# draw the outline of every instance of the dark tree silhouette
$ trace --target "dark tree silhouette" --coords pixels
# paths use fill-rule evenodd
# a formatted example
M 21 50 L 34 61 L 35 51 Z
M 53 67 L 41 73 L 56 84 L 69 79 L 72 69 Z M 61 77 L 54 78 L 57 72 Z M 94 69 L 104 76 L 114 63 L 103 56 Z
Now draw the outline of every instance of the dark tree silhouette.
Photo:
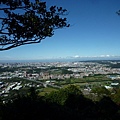
M 58 91 L 47 94 L 44 96 L 39 96 L 36 92 L 34 87 L 30 88 L 29 92 L 24 95 L 20 94 L 17 95 L 19 96 L 14 96 L 15 98 L 11 100 L 8 101 L 8 100 L 4 103 L 3 104 L 1 100 L 0 103 L 0 120 L 28 120 L 26 119 L 33 120 L 120 120 L 120 106 L 119 106 L 111 100 L 111 98 L 105 96 L 99 101 L 93 101 L 85 97 L 77 86 L 71 85 L 70 86 L 58 90 Z
M 6 50 L 19 46 L 27 44 L 37 43 L 42 42 L 40 41 L 46 38 L 46 37 L 50 37 L 54 35 L 54 30 L 57 29 L 65 27 L 69 27 L 69 23 L 68 25 L 67 20 L 64 16 L 65 15 L 67 15 L 67 10 L 62 8 L 63 7 L 52 6 L 49 8 L 47 8 L 46 3 L 47 2 L 42 2 L 38 0 L 36 0 L 33 2 L 32 2 L 29 0 L 0 0 L 0 23 L 1 21 L 0 28 L 0 51 L 5 50 Z

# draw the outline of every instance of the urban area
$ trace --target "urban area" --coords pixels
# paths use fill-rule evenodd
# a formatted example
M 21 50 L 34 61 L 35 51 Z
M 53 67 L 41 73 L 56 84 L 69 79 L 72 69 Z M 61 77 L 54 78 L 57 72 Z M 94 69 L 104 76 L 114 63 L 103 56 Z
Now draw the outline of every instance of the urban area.
M 107 89 L 112 89 L 114 85 L 116 87 L 120 86 L 119 85 L 120 74 L 120 70 L 119 65 L 120 65 L 120 61 L 84 61 L 82 62 L 35 62 L 15 63 L 0 63 L 0 95 L 6 97 L 4 96 L 8 97 L 11 92 L 16 91 L 23 89 L 31 87 L 35 87 L 42 93 L 40 94 L 45 93 L 44 89 L 47 88 L 51 87 L 53 89 L 59 89 L 69 84 L 73 84 L 80 85 L 82 89 L 85 94 L 89 93 L 91 90 L 93 85 L 103 85 Z

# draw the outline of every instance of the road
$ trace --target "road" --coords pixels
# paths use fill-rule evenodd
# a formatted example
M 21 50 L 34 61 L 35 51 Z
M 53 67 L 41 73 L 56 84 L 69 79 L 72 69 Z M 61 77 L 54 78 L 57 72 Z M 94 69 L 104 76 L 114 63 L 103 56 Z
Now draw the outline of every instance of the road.
M 46 83 L 39 81 L 38 81 L 34 79 L 23 78 L 32 82 L 35 82 L 41 84 L 45 87 L 49 86 L 51 87 L 58 88 L 62 88 L 60 86 L 54 85 L 50 83 Z

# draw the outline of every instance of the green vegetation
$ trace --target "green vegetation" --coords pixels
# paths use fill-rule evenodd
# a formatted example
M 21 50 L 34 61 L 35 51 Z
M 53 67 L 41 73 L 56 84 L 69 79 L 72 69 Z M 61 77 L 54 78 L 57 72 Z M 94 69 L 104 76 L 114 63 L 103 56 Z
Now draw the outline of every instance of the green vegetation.
M 0 66 L 0 73 L 7 72 L 15 72 L 13 71 L 20 69 L 18 68 L 12 68 L 8 67 L 2 68 Z
M 79 88 L 78 88 L 75 86 L 71 85 L 67 87 L 59 90 L 57 91 L 53 91 L 49 93 L 51 94 L 46 94 L 45 98 L 46 96 L 49 100 L 50 101 L 54 103 L 54 102 L 61 105 L 64 105 L 66 100 L 67 100 L 68 96 L 71 95 L 77 95 L 75 96 L 79 95 L 78 96 L 82 94 L 82 93 Z
M 17 90 L 12 90 L 10 91 L 8 96 L 2 97 L 0 99 L 0 120 L 10 120 L 10 119 L 14 120 L 16 119 L 21 120 L 28 119 L 28 117 L 35 120 L 39 119 L 48 120 L 46 119 L 52 120 L 56 119 L 57 120 L 68 120 L 66 119 L 73 120 L 79 119 L 92 120 L 119 120 L 120 118 L 120 98 L 119 100 L 120 94 L 120 89 L 119 87 L 115 87 L 112 89 L 107 89 L 103 86 L 107 85 L 109 86 L 113 80 L 112 80 L 105 75 L 97 74 L 99 75 L 91 75 L 81 78 L 74 78 L 72 77 L 68 79 L 44 80 L 37 80 L 39 81 L 34 80 L 29 80 L 21 78 L 15 78 L 3 80 L 2 81 L 10 84 L 17 82 L 17 83 L 21 83 L 22 87 L 21 89 Z M 46 81 L 49 81 L 54 84 L 52 85 L 48 84 L 48 86 Z M 59 70 L 55 72 L 61 73 L 63 69 L 57 69 Z M 39 82 L 41 82 L 45 84 L 45 86 L 40 84 Z M 118 80 L 114 80 L 114 82 L 118 82 Z M 61 87 L 57 87 L 53 86 L 57 85 Z M 5 101 L 6 102 L 1 102 L 1 101 Z M 54 68 L 53 71 L 54 73 Z M 67 72 L 69 71 L 64 71 Z M 98 117 L 99 114 L 99 119 Z M 9 116 L 10 118 L 7 117 Z
M 42 96 L 43 96 L 51 92 L 59 90 L 51 87 L 47 87 L 45 88 L 40 89 L 39 95 Z
M 29 90 L 26 94 L 22 95 L 18 94 L 12 98 L 13 99 L 5 103 L 0 102 L 0 120 L 24 120 L 28 119 L 32 120 L 36 120 L 40 119 L 45 120 L 92 120 L 118 120 L 120 119 L 120 115 L 119 110 L 120 112 L 120 106 L 109 97 L 111 96 L 107 96 L 104 94 L 107 94 L 106 90 L 104 88 L 100 88 L 103 90 L 97 92 L 103 94 L 106 96 L 101 97 L 101 99 L 97 101 L 94 101 L 84 96 L 79 87 L 74 85 L 68 85 L 68 87 L 63 88 L 56 91 L 53 91 L 44 95 L 45 96 L 40 96 L 36 89 L 32 87 Z
M 95 75 L 93 76 L 89 76 L 81 78 L 70 78 L 63 80 L 56 80 L 56 83 L 54 83 L 61 86 L 69 84 L 77 84 L 81 85 L 86 84 L 93 84 L 91 85 L 96 84 L 100 84 L 98 83 L 106 85 L 107 83 L 111 83 L 113 81 L 111 79 L 106 77 L 106 75 Z
M 104 75 L 97 75 L 93 76 L 90 76 L 82 78 L 72 78 L 66 79 L 52 80 L 54 81 L 54 85 L 56 85 L 64 88 L 66 86 L 71 85 L 75 85 L 80 86 L 80 87 L 82 90 L 88 86 L 91 88 L 97 87 L 100 86 L 111 85 L 109 84 L 113 81 L 109 78 L 108 78 Z M 21 83 L 22 87 L 23 86 L 19 91 L 26 91 L 28 88 L 29 90 L 29 87 L 25 85 L 28 84 L 30 86 L 34 86 L 32 85 L 36 86 L 39 85 L 39 87 L 35 88 L 39 91 L 41 92 L 38 94 L 42 95 L 46 95 L 44 94 L 49 93 L 52 91 L 60 89 L 58 88 L 53 87 L 49 86 L 48 88 L 48 86 L 44 88 L 44 86 L 40 84 L 35 81 L 30 81 L 26 79 L 20 78 L 11 78 L 13 79 L 9 79 L 1 80 L 5 83 L 8 83 L 6 82 L 11 83 L 16 82 Z M 40 80 L 37 82 L 41 81 L 39 82 L 45 83 L 45 80 Z M 23 92 L 19 92 L 21 93 Z
M 120 68 L 120 63 L 115 63 L 117 64 L 110 64 L 109 66 L 112 68 Z

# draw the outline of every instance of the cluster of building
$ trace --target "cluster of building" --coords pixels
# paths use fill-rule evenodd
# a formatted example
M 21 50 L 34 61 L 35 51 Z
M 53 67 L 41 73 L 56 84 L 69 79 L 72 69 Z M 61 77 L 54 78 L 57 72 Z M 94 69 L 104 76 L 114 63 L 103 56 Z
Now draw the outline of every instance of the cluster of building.
M 7 79 L 16 77 L 23 78 L 39 80 L 57 79 L 64 79 L 73 77 L 74 78 L 84 78 L 82 77 L 91 75 L 100 74 L 120 74 L 120 68 L 111 68 L 107 65 L 106 64 L 102 64 L 95 62 L 65 62 L 67 63 L 60 62 L 56 62 L 54 63 L 25 63 L 7 64 L 0 64 L 0 67 L 3 68 L 9 67 L 10 68 L 16 68 L 18 69 L 13 72 L 10 72 L 6 71 L 1 73 L 0 75 L 0 79 Z M 63 68 L 63 67 L 67 70 L 73 72 L 70 74 L 63 74 L 65 73 L 59 74 L 50 73 L 51 69 L 49 68 L 54 67 L 54 71 L 59 69 L 56 68 Z M 34 69 L 40 69 L 44 70 L 38 73 Z M 34 70 L 31 73 L 27 73 L 27 70 L 31 70 L 30 69 Z M 53 72 L 53 69 L 52 70 Z
M 18 90 L 26 86 L 30 87 L 33 85 L 29 83 L 23 85 L 21 81 L 17 82 L 8 82 L 4 83 L 3 80 L 8 80 L 12 78 L 24 78 L 30 81 L 31 82 L 36 81 L 36 87 L 38 87 L 42 86 L 47 87 L 47 85 L 49 85 L 53 87 L 60 87 L 55 85 L 54 86 L 55 80 L 62 80 L 72 78 L 82 78 L 85 76 L 93 75 L 98 74 L 103 74 L 112 79 L 112 80 L 116 79 L 120 79 L 120 68 L 112 68 L 107 64 L 103 64 L 96 62 L 57 62 L 43 63 L 39 62 L 37 63 L 1 63 L 0 66 L 0 95 L 8 95 L 9 91 L 14 90 Z M 115 86 L 119 84 L 120 83 L 111 83 L 111 85 L 109 86 L 104 86 L 108 89 L 113 87 L 111 86 Z M 60 71 L 64 69 L 68 71 L 68 72 L 68 73 L 57 72 L 59 73 L 53 72 L 56 71 Z M 116 76 L 112 76 L 111 74 L 117 74 Z M 38 69 L 40 69 L 40 71 L 35 71 Z M 31 70 L 31 72 L 26 72 L 29 70 Z M 112 62 L 112 64 L 117 64 L 113 62 Z M 9 71 L 10 68 L 13 71 Z M 70 71 L 72 72 L 69 73 L 69 71 Z M 6 71 L 3 70 L 7 69 L 6 70 Z M 87 90 L 90 91 L 90 90 L 91 89 Z

